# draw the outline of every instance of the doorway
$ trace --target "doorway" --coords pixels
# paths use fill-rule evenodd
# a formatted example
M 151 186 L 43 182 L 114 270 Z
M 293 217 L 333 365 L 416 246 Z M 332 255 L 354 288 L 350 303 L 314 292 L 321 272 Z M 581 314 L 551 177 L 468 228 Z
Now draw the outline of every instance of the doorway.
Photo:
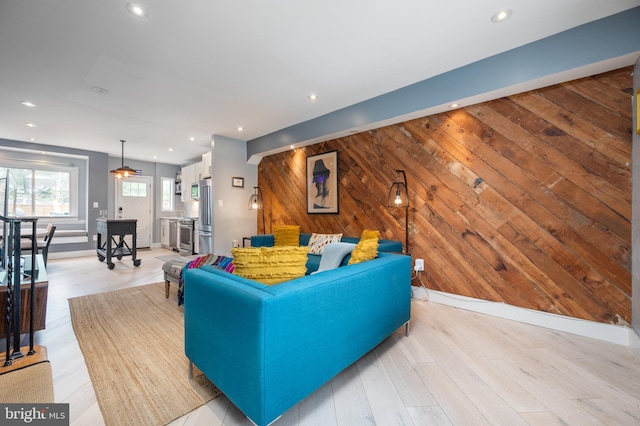
M 137 219 L 137 238 L 136 242 L 137 248 L 147 248 L 151 246 L 152 213 L 153 199 L 152 201 L 153 187 L 153 178 L 146 176 L 136 176 L 116 181 L 115 214 L 116 219 Z M 131 236 L 126 236 L 125 241 L 131 246 Z

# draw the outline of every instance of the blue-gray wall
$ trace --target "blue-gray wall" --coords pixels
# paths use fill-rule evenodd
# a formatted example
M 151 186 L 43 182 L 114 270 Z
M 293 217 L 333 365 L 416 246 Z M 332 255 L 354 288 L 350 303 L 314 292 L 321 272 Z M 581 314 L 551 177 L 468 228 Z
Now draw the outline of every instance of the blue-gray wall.
M 108 178 L 108 155 L 104 153 L 33 143 L 29 143 L 10 140 L 0 139 L 0 146 L 31 150 L 37 152 L 41 151 L 66 155 L 83 156 L 87 158 L 87 167 L 79 169 L 79 180 L 88 184 L 83 186 L 79 194 L 79 216 L 85 221 L 90 232 L 92 227 L 90 225 L 98 218 L 100 209 L 88 208 L 88 193 L 92 201 L 98 201 L 100 206 L 107 206 L 108 196 L 106 181 Z M 50 253 L 58 251 L 74 251 L 95 248 L 91 235 L 89 235 L 89 242 L 51 245 Z M 62 224 L 57 228 L 61 230 L 71 229 L 72 226 Z M 47 157 L 46 160 L 55 161 L 55 158 Z M 21 154 L 17 150 L 16 155 Z
M 51 246 L 50 253 L 95 250 L 95 243 L 93 239 L 96 233 L 95 222 L 99 215 L 101 210 L 108 209 L 110 218 L 114 218 L 115 191 L 114 180 L 110 175 L 108 171 L 121 166 L 121 158 L 110 157 L 105 153 L 42 144 L 0 139 L 0 147 L 7 147 L 33 151 L 36 156 L 42 151 L 56 154 L 86 157 L 86 167 L 79 168 L 79 178 L 81 189 L 79 195 L 79 216 L 84 222 L 84 229 L 88 234 L 88 242 L 78 243 L 61 243 L 61 238 L 55 239 L 56 243 Z M 139 161 L 126 161 L 127 165 L 135 169 L 142 170 L 143 175 L 154 177 L 154 191 L 155 209 L 153 217 L 154 223 L 152 239 L 154 243 L 159 243 L 160 230 L 159 223 L 156 219 L 160 217 L 161 201 L 161 177 L 175 177 L 180 167 L 176 165 Z M 57 227 L 61 231 L 72 229 L 79 229 L 77 225 L 62 224 Z M 18 151 L 14 151 L 11 156 L 27 158 L 27 155 Z M 44 160 L 55 161 L 55 157 L 42 156 Z M 98 208 L 93 207 L 94 202 L 98 202 Z M 175 199 L 179 203 L 179 196 Z
M 244 238 L 256 234 L 256 211 L 248 210 L 248 203 L 254 188 L 257 184 L 257 166 L 245 162 L 246 154 L 246 142 L 218 135 L 212 135 L 213 219 L 213 253 L 221 255 L 230 255 L 233 241 L 237 239 L 241 246 Z M 244 188 L 232 187 L 232 177 L 244 177 Z

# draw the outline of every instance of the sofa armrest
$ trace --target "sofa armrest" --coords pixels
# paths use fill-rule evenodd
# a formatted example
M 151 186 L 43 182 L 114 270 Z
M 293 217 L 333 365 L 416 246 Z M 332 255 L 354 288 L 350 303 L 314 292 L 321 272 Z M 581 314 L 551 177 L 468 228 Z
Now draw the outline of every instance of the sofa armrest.
M 266 325 L 264 305 L 265 300 L 274 297 L 260 290 L 264 285 L 220 270 L 200 268 L 193 268 L 185 271 L 184 299 L 184 346 L 186 356 L 237 405 L 242 401 L 260 401 L 264 392 L 264 386 L 261 379 L 264 362 L 265 330 Z

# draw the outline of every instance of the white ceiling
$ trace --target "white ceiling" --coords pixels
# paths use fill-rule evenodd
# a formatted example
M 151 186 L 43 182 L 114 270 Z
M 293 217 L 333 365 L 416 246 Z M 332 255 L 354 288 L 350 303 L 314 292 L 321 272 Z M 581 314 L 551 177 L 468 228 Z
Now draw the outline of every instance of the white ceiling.
M 127 0 L 0 0 L 0 138 L 77 148 L 97 151 L 120 157 L 120 139 L 125 139 L 125 158 L 184 165 L 208 149 L 212 133 L 247 141 L 565 30 L 640 5 L 640 0 L 405 0 L 399 1 L 365 0 L 254 0 L 232 1 L 210 0 L 134 0 L 148 9 L 147 19 L 134 17 L 126 9 Z M 513 9 L 510 20 L 497 24 L 491 22 L 491 16 L 500 9 Z M 20 105 L 23 100 L 35 102 L 36 109 Z M 107 94 L 94 93 L 92 87 L 106 88 Z M 320 98 L 312 103 L 306 97 L 313 92 Z M 28 121 L 37 125 L 34 129 L 24 126 Z

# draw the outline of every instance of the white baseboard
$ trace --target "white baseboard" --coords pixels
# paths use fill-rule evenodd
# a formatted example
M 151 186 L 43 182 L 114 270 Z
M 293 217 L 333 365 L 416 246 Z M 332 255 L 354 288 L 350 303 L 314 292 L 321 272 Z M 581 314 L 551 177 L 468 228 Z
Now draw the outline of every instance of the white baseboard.
M 629 347 L 630 351 L 636 359 L 640 362 L 640 336 L 636 331 L 632 329 L 629 333 Z
M 47 255 L 49 259 L 64 259 L 78 257 L 97 256 L 96 249 L 91 249 L 87 250 L 70 251 L 58 252 L 51 252 Z M 138 251 L 142 250 L 146 250 L 148 248 L 137 248 Z M 151 248 L 157 248 L 154 243 Z
M 596 339 L 629 347 L 637 341 L 637 352 L 640 357 L 640 339 L 633 329 L 629 327 L 602 323 L 580 319 L 523 308 L 498 302 L 494 302 L 432 290 L 428 290 L 428 301 L 459 308 L 534 325 Z

